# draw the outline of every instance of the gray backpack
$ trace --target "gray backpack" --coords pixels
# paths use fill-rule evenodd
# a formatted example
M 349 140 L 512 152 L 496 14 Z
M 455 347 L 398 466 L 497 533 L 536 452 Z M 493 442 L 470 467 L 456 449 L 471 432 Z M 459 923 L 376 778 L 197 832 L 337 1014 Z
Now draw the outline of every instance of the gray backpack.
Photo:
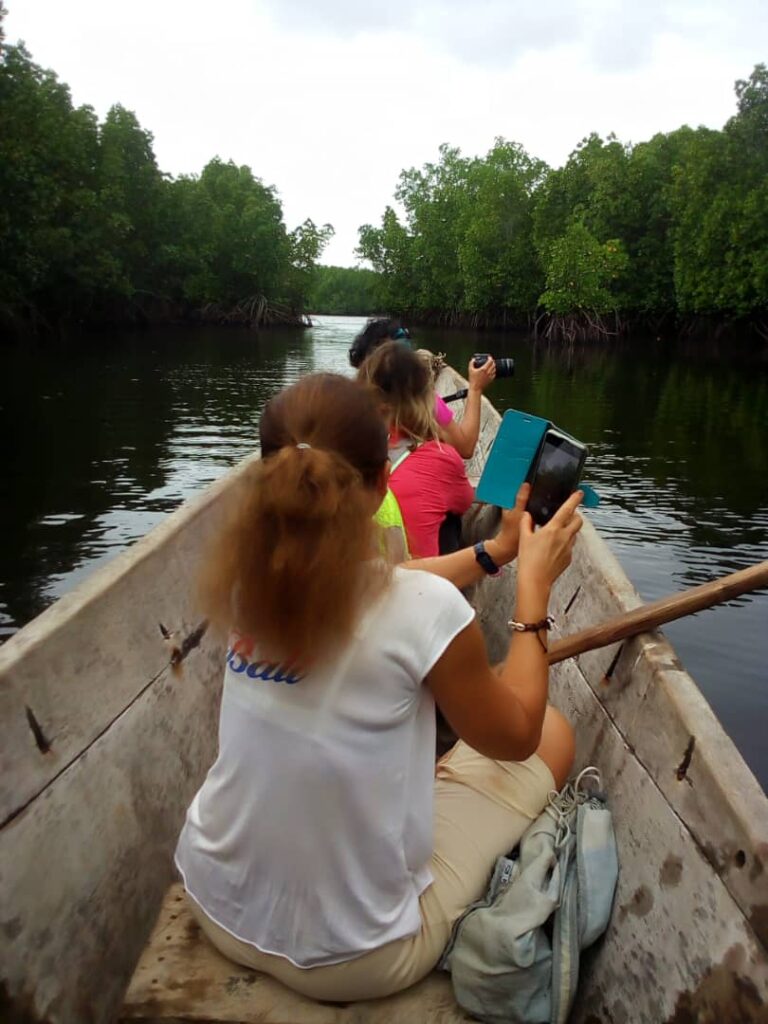
M 558 794 L 551 794 L 549 804 L 522 836 L 516 858 L 499 857 L 485 898 L 471 906 L 458 920 L 440 966 L 451 973 L 456 1000 L 469 1013 L 488 1024 L 565 1024 L 578 986 L 579 953 L 607 929 L 618 875 L 618 858 L 611 816 L 601 793 L 585 788 L 587 780 L 601 784 L 597 768 L 587 768 Z

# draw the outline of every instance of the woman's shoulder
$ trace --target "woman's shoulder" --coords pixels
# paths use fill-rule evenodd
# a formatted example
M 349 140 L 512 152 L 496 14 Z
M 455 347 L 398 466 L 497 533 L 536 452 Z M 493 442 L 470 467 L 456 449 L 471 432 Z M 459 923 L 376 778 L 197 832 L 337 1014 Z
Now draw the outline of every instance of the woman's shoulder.
M 419 569 L 412 569 L 397 565 L 393 577 L 393 586 L 396 590 L 398 598 L 406 595 L 411 596 L 415 599 L 425 599 L 442 601 L 462 605 L 469 604 L 456 586 L 448 580 L 433 573 Z
M 430 439 L 419 444 L 415 451 L 425 456 L 429 455 L 433 457 L 453 459 L 457 457 L 461 459 L 456 449 L 450 443 L 436 439 Z
M 433 440 L 429 440 L 420 445 L 416 450 L 424 460 L 459 467 L 464 471 L 464 461 L 456 449 L 450 444 L 444 441 Z
M 440 649 L 471 622 L 475 615 L 474 609 L 454 584 L 445 579 L 427 571 L 397 567 L 393 578 L 393 614 L 398 623 L 397 632 L 417 649 L 433 653 Z

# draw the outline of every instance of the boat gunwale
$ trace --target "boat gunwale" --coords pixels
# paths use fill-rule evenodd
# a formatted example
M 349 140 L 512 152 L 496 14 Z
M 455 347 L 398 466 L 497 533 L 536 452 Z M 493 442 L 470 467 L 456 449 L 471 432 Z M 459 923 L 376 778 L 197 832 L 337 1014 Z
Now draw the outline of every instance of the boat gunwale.
M 768 897 L 764 894 L 768 877 L 768 797 L 691 675 L 684 668 L 671 643 L 658 628 L 607 647 L 572 658 L 584 682 L 592 690 L 647 775 L 653 781 L 739 907 L 759 943 L 768 951 Z M 573 558 L 599 572 L 606 585 L 601 594 L 605 617 L 633 609 L 644 603 L 616 557 L 586 515 Z M 667 713 L 664 736 L 673 731 L 684 740 L 670 752 L 657 749 L 663 744 L 647 726 L 655 705 Z M 630 700 L 629 713 L 623 713 L 619 701 L 612 705 L 607 691 L 627 689 L 642 667 L 649 677 L 642 693 Z M 562 625 L 573 598 L 566 572 L 554 589 L 551 612 Z M 437 381 L 438 390 L 445 395 L 468 383 L 453 367 L 445 367 Z M 481 434 L 488 432 L 487 419 L 496 429 L 502 415 L 484 395 Z M 553 666 L 550 693 L 557 695 L 558 666 Z M 611 687 L 606 686 L 606 673 L 613 663 Z M 573 632 L 594 621 L 570 628 Z M 481 456 L 487 457 L 488 443 Z
M 55 631 L 66 629 L 74 618 L 100 599 L 119 579 L 135 569 L 139 564 L 152 556 L 181 526 L 193 521 L 207 510 L 259 456 L 253 454 L 245 457 L 197 494 L 185 500 L 151 529 L 91 572 L 72 589 L 57 599 L 0 645 L 0 673 L 8 671 L 19 658 L 25 656 L 30 648 L 44 640 Z

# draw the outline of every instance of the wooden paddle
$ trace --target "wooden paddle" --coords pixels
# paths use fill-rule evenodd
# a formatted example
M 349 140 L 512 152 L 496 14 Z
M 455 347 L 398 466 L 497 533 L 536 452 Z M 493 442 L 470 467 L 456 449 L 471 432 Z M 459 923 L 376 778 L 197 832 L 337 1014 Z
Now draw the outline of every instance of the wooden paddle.
M 587 651 L 599 648 L 649 630 L 668 622 L 724 602 L 743 594 L 768 585 L 768 560 L 751 567 L 644 605 L 552 643 L 548 652 L 549 663 L 554 664 Z

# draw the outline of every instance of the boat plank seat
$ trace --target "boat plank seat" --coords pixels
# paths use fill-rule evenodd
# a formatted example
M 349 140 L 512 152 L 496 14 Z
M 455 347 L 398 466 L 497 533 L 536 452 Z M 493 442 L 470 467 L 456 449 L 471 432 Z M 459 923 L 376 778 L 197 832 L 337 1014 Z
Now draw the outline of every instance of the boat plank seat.
M 346 1004 L 319 1003 L 293 992 L 269 977 L 228 961 L 210 944 L 192 915 L 180 883 L 174 883 L 167 891 L 155 926 L 134 973 L 118 1020 L 123 1024 L 181 1024 L 185 1022 L 204 1022 L 208 1024 L 374 1024 L 390 1024 L 394 1021 L 418 1021 L 422 1024 L 465 1024 L 470 1020 L 455 1003 L 449 977 L 435 972 L 408 990 L 384 999 Z

